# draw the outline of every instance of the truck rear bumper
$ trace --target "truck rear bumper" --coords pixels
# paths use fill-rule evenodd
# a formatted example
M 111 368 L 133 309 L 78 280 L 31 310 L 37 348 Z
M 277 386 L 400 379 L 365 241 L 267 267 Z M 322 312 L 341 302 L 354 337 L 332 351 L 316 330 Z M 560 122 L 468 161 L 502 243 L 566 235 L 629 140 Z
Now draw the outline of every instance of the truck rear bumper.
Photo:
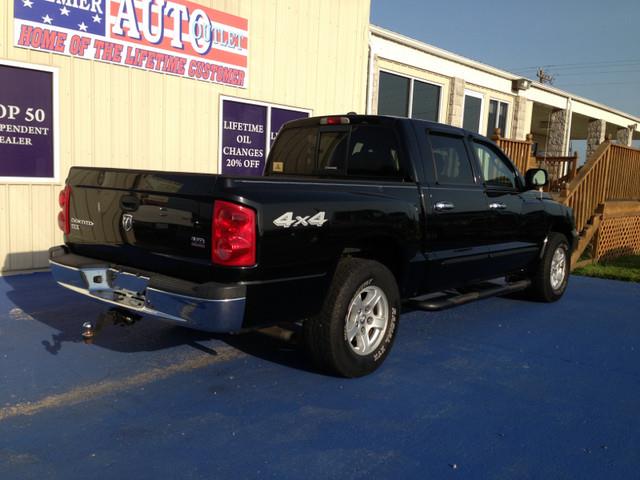
M 58 284 L 73 291 L 103 302 L 144 314 L 152 315 L 164 320 L 187 327 L 210 332 L 232 332 L 241 330 L 245 314 L 246 286 L 236 284 L 230 285 L 211 282 L 204 284 L 196 284 L 179 279 L 109 264 L 103 261 L 69 253 L 65 246 L 51 248 L 49 252 L 51 271 Z

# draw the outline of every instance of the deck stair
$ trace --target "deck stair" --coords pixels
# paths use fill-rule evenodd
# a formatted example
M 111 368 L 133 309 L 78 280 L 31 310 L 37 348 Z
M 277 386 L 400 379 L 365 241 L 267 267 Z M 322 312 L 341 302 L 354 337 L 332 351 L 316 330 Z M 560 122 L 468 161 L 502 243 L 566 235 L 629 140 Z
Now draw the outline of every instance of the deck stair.
M 581 233 L 578 245 L 572 256 L 572 268 L 585 261 L 580 260 L 587 249 L 597 237 L 602 225 L 603 212 L 604 206 L 607 202 L 624 200 L 640 202 L 640 150 L 615 144 L 609 139 L 600 145 L 577 174 L 562 190 L 556 197 L 557 200 L 573 209 L 577 231 Z

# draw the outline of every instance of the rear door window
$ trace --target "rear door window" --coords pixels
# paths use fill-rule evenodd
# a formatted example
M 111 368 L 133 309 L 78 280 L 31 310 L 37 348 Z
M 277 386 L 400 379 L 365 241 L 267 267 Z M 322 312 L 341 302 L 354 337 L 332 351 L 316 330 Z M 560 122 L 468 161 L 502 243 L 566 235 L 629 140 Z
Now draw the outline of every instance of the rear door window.
M 433 167 L 435 170 L 437 182 L 441 184 L 475 184 L 475 180 L 472 168 L 467 153 L 463 137 L 459 136 L 436 132 L 430 132 L 429 136 L 433 157 Z

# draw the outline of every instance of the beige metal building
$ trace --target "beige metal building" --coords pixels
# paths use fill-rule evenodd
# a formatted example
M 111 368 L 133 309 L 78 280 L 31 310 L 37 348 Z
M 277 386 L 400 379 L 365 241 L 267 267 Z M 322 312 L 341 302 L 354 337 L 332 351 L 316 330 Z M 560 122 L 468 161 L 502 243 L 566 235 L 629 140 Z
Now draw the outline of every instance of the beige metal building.
M 218 47 L 218 59 L 195 51 L 188 58 L 186 70 L 190 70 L 191 60 L 204 58 L 209 65 L 240 65 L 242 85 L 233 85 L 234 77 L 203 81 L 190 78 L 188 71 L 182 76 L 157 70 L 159 65 L 128 66 L 126 54 L 142 44 L 132 36 L 135 25 L 117 5 L 136 6 L 141 37 L 154 35 L 153 26 L 144 33 L 144 15 L 140 15 L 139 2 L 130 0 L 0 0 L 0 104 L 12 105 L 12 99 L 3 99 L 3 70 L 26 69 L 43 70 L 51 75 L 53 125 L 48 133 L 53 141 L 53 173 L 46 178 L 10 176 L 1 170 L 9 161 L 6 142 L 31 142 L 31 134 L 15 135 L 16 128 L 25 131 L 25 117 L 9 123 L 9 113 L 0 108 L 0 272 L 5 273 L 47 267 L 47 249 L 63 240 L 56 222 L 58 193 L 71 166 L 80 165 L 218 173 L 221 153 L 221 99 L 256 102 L 269 108 L 291 109 L 314 115 L 334 112 L 365 111 L 370 0 L 336 0 L 310 1 L 288 0 L 196 0 L 197 4 L 179 0 L 166 2 L 164 30 L 170 30 L 171 17 L 182 8 L 192 17 L 199 11 L 210 12 L 214 50 Z M 111 14 L 106 36 L 115 44 L 124 45 L 120 61 L 97 41 L 106 37 L 91 29 L 106 23 Z M 94 52 L 82 52 L 82 38 L 89 38 Z M 162 51 L 147 41 L 143 51 Z M 118 26 L 130 37 L 115 39 Z M 183 39 L 189 33 L 183 14 Z M 179 59 L 169 45 L 163 51 Z M 120 24 L 114 23 L 114 17 L 125 17 Z M 76 24 L 70 25 L 74 15 L 79 15 Z M 6 133 L 9 124 L 15 133 Z

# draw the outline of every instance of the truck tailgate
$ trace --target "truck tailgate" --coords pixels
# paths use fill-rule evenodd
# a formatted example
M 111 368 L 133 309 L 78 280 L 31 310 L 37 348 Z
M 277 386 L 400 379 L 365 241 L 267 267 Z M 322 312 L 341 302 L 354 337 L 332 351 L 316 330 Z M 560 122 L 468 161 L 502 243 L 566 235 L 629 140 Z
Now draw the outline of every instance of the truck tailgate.
M 185 270 L 200 269 L 206 278 L 206 271 L 211 268 L 211 227 L 215 186 L 218 176 L 212 175 L 73 167 L 70 172 L 67 182 L 71 188 L 70 205 L 70 229 L 66 242 L 76 253 L 109 261 L 177 276 L 184 276 Z

